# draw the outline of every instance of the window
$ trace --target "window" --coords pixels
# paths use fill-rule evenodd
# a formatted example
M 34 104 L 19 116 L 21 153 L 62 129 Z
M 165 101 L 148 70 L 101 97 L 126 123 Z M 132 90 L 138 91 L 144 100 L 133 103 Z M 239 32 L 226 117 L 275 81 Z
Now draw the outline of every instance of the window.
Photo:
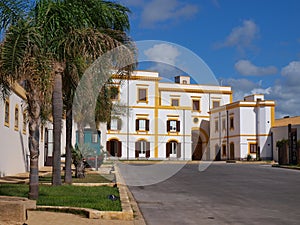
M 27 117 L 26 112 L 23 112 L 23 134 L 26 134 L 27 122 Z
M 147 100 L 147 89 L 143 88 L 139 88 L 138 91 L 138 101 L 141 102 L 146 102 Z
M 109 91 L 111 100 L 118 100 L 119 98 L 119 88 L 117 87 L 110 87 Z
M 9 111 L 10 105 L 9 104 L 9 100 L 6 100 L 5 103 L 5 117 L 4 122 L 5 126 L 8 126 L 9 128 L 9 121 L 10 117 L 9 119 L 10 116 Z
M 15 107 L 15 112 L 14 125 L 14 129 L 17 131 L 19 128 L 19 109 L 17 104 Z
M 170 153 L 171 157 L 172 155 L 176 155 L 177 153 L 177 142 L 170 142 Z
M 179 99 L 172 99 L 171 102 L 171 106 L 179 106 Z
M 92 143 L 98 143 L 98 133 L 92 133 L 91 139 L 92 137 Z
M 150 156 L 150 142 L 148 142 L 145 140 L 140 140 L 135 143 L 135 156 L 136 158 L 140 157 L 144 157 L 149 158 Z
M 225 130 L 226 128 L 226 122 L 225 118 L 222 118 L 222 129 Z
M 180 132 L 180 121 L 174 120 L 168 120 L 167 123 L 167 132 Z
M 117 130 L 121 130 L 121 123 L 122 123 L 121 119 L 114 118 L 113 120 L 112 118 L 110 124 L 108 124 L 108 128 L 106 129 L 110 130 L 114 130 L 112 131 Z
M 187 84 L 187 80 L 183 80 L 182 82 L 183 84 Z
M 222 156 L 225 157 L 226 157 L 226 145 L 222 145 Z
M 166 144 L 166 158 L 172 157 L 173 158 L 180 158 L 181 156 L 181 144 L 174 140 L 172 141 L 171 141 L 167 143 Z
M 149 120 L 145 119 L 137 119 L 136 122 L 136 131 L 149 131 Z
M 193 100 L 193 110 L 196 111 L 200 111 L 200 100 Z
M 215 120 L 215 132 L 218 132 L 219 128 L 218 127 L 218 120 Z
M 257 148 L 257 144 L 250 144 L 249 148 L 251 148 L 249 150 L 250 154 L 256 154 Z
M 220 101 L 218 100 L 213 100 L 213 103 L 212 101 L 213 108 L 216 108 L 220 106 Z
M 234 129 L 234 117 L 232 115 L 230 118 L 230 129 Z
M 146 141 L 140 141 L 140 145 L 139 154 L 145 154 L 146 152 Z

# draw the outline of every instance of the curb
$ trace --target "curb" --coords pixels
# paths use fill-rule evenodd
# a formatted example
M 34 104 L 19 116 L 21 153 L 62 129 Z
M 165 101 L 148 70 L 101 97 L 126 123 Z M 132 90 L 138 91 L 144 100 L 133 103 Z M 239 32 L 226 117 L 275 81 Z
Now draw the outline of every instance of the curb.
M 101 211 L 93 209 L 85 208 L 74 207 L 58 206 L 37 206 L 37 209 L 44 210 L 68 212 L 70 213 L 79 212 L 86 215 L 88 219 L 95 219 L 118 220 L 132 220 L 134 219 L 133 210 L 132 210 L 128 195 L 128 190 L 126 185 L 123 185 L 124 183 L 122 178 L 119 173 L 119 170 L 117 166 L 114 166 L 115 168 L 114 174 L 115 172 L 117 186 L 119 190 L 121 205 L 122 211 Z M 78 186 L 113 186 L 116 184 L 114 183 L 74 183 L 71 185 Z M 47 185 L 49 183 L 43 183 Z M 51 185 L 50 182 L 49 185 Z

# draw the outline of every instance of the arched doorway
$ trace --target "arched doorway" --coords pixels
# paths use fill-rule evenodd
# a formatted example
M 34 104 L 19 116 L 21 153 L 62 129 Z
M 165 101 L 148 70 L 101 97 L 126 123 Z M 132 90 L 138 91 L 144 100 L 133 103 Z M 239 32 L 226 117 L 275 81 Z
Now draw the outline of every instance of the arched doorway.
M 193 152 L 192 156 L 192 160 L 201 160 L 202 158 L 203 153 L 202 146 L 202 140 L 200 136 L 200 131 L 194 130 L 196 131 L 192 131 L 192 152 Z
M 166 158 L 180 158 L 181 156 L 181 143 L 179 143 L 179 142 L 175 140 L 172 140 L 166 143 Z
M 112 139 L 108 141 L 107 142 L 107 152 L 108 152 L 110 156 L 115 157 L 121 157 L 122 155 L 122 142 L 116 139 Z

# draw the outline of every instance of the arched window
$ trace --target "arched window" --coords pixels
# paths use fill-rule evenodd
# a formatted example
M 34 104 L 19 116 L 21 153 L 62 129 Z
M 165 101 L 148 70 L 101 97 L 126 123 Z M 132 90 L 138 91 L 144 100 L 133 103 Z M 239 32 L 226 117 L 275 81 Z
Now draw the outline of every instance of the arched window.
M 146 158 L 144 157 L 149 158 L 150 156 L 150 142 L 149 142 L 145 140 L 140 140 L 135 143 L 135 157 L 137 158 L 141 157 L 142 158 Z
M 181 144 L 176 141 L 171 141 L 167 143 L 166 144 L 166 158 L 180 158 L 181 156 Z

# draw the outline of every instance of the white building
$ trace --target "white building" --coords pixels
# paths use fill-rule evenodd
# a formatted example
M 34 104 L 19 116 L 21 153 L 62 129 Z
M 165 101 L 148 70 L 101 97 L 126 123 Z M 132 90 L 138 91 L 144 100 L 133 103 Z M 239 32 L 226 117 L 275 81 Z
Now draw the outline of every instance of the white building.
M 273 154 L 272 151 L 271 128 L 274 123 L 275 117 L 275 102 L 264 100 L 264 95 L 255 94 L 250 96 L 245 97 L 243 101 L 239 101 L 216 108 L 212 109 L 210 112 L 211 116 L 210 125 L 210 154 L 211 158 L 223 159 L 238 159 L 236 160 L 245 159 L 249 155 L 255 159 L 257 155 L 256 153 L 258 150 L 260 159 L 272 159 Z
M 0 145 L 0 177 L 2 176 L 13 175 L 17 173 L 25 172 L 29 170 L 29 158 L 28 135 L 28 126 L 26 118 L 26 101 L 25 103 L 26 96 L 23 88 L 17 84 L 13 88 L 12 94 L 4 101 L 0 100 Z M 40 149 L 44 149 L 44 129 L 42 127 L 40 137 Z M 41 166 L 45 165 L 44 164 L 44 151 L 40 151 L 39 164 Z
M 185 160 L 196 159 L 200 160 L 207 147 L 209 140 L 209 110 L 213 107 L 230 103 L 232 98 L 232 92 L 230 87 L 224 87 L 209 85 L 205 85 L 191 84 L 188 76 L 177 76 L 174 83 L 166 83 L 160 82 L 161 78 L 157 72 L 139 71 L 135 71 L 128 78 L 114 76 L 114 86 L 119 88 L 119 96 L 114 96 L 115 102 L 128 107 L 128 113 L 125 115 L 115 115 L 112 119 L 107 131 L 106 135 L 102 136 L 106 142 L 106 150 L 110 153 L 111 157 L 118 157 L 121 159 L 176 159 Z
M 296 116 L 298 117 L 289 117 L 278 119 L 275 120 L 275 123 L 273 127 L 272 126 L 273 142 L 273 157 L 274 161 L 278 161 L 278 147 L 276 146 L 278 141 L 284 140 L 288 140 L 289 139 L 289 135 L 288 126 L 290 124 L 292 129 L 296 129 L 297 131 L 297 140 L 300 140 L 300 116 Z

